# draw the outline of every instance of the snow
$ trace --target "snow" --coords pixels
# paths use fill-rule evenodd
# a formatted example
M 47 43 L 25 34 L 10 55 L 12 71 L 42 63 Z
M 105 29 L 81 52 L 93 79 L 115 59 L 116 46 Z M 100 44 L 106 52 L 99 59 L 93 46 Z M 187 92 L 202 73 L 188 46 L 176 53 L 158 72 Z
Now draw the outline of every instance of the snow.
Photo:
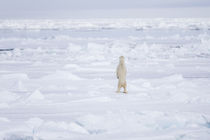
M 0 20 L 0 27 L 0 139 L 7 140 L 70 140 L 89 139 L 131 140 L 139 139 L 148 140 L 195 140 L 199 139 L 210 140 L 210 34 L 210 19 L 94 19 L 76 19 L 74 20 Z M 128 94 L 116 93 L 117 86 L 116 71 L 118 60 L 121 55 L 125 56 L 127 71 Z
M 2 118 L 1 116 L 0 121 L 3 122 L 10 122 L 9 119 L 5 118 Z
M 28 102 L 31 102 L 39 100 L 44 100 L 45 97 L 44 96 L 39 90 L 37 90 L 35 91 L 29 95 L 29 97 L 27 99 Z
M 9 108 L 9 105 L 6 103 L 0 103 L 0 108 Z

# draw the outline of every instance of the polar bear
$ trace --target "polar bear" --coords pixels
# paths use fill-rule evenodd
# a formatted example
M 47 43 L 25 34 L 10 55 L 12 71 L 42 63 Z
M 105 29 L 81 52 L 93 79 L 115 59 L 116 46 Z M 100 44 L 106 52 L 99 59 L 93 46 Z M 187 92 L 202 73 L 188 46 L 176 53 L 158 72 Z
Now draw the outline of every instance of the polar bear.
M 127 93 L 127 89 L 126 76 L 127 70 L 126 69 L 124 56 L 120 56 L 119 58 L 119 62 L 116 73 L 118 81 L 118 86 L 117 93 L 119 93 L 121 88 L 123 87 L 124 89 L 124 93 Z

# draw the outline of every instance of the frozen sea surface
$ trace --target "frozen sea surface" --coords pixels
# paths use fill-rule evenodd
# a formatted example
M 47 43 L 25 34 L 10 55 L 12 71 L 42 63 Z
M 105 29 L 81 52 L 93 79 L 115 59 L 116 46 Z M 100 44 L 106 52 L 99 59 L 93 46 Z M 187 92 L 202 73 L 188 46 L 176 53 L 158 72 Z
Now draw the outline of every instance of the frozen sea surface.
M 91 140 L 95 139 L 126 140 L 209 140 L 210 136 L 210 19 L 87 19 L 78 20 L 0 20 L 0 139 L 5 140 Z M 128 94 L 116 93 L 117 81 L 115 74 L 119 56 L 126 56 Z

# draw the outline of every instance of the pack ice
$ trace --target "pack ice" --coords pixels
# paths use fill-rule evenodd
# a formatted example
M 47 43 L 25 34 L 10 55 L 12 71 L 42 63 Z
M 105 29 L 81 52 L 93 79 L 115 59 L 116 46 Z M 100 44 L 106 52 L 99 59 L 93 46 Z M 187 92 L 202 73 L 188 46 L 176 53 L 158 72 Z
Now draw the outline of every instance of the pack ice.
M 210 19 L 94 19 L 76 19 L 74 20 L 0 20 L 0 140 L 7 140 L 108 140 L 210 140 Z M 128 94 L 116 93 L 117 87 L 116 69 L 120 55 L 126 57 Z

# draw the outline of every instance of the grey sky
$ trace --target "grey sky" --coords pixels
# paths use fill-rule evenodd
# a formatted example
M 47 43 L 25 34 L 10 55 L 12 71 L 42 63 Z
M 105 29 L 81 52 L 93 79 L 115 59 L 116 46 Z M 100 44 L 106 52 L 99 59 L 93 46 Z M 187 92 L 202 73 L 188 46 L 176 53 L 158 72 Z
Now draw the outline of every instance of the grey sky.
M 15 18 L 95 18 L 100 17 L 104 18 L 111 17 L 126 18 L 126 17 L 130 18 L 143 17 L 210 17 L 210 0 L 0 0 L 0 18 L 8 19 Z

